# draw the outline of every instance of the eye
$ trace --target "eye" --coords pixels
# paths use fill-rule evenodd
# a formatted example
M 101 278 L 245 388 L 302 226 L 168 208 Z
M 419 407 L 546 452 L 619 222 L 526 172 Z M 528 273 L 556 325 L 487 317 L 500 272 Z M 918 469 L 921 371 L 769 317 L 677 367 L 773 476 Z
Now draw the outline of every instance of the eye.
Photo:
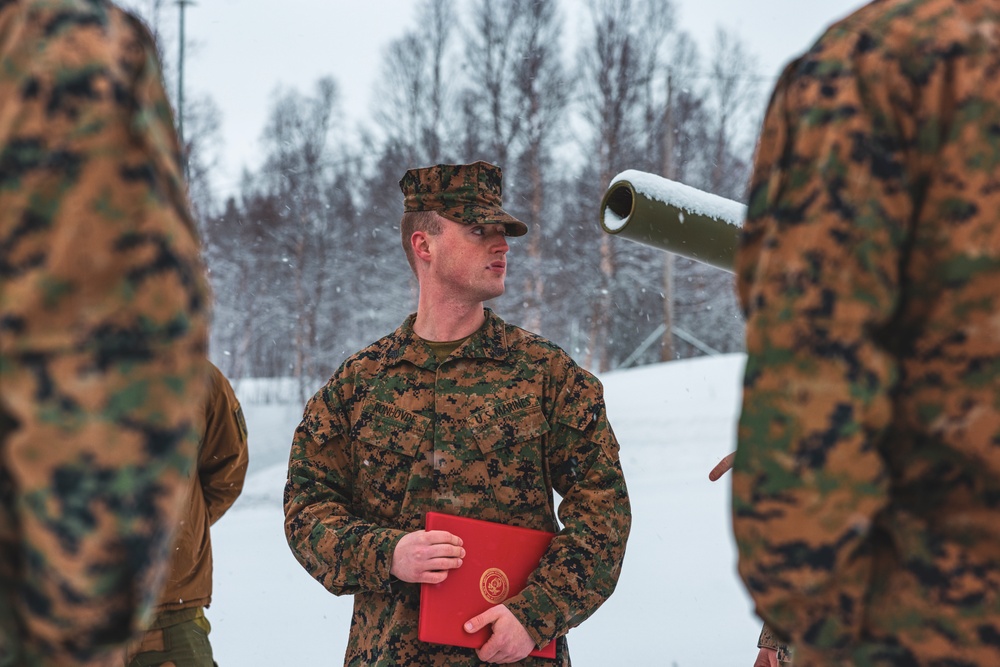
M 506 228 L 502 225 L 496 224 L 491 224 L 487 225 L 475 225 L 470 229 L 470 233 L 483 237 L 486 237 L 494 235 L 504 237 L 508 236 Z

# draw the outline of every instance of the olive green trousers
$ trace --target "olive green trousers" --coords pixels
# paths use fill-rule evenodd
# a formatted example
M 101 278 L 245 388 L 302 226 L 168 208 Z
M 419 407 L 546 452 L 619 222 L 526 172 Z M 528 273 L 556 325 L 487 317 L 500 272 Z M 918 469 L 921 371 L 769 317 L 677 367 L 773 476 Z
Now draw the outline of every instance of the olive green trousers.
M 208 636 L 211 628 L 202 607 L 172 611 L 165 611 L 158 615 L 149 630 L 129 649 L 126 660 L 127 667 L 216 667 Z

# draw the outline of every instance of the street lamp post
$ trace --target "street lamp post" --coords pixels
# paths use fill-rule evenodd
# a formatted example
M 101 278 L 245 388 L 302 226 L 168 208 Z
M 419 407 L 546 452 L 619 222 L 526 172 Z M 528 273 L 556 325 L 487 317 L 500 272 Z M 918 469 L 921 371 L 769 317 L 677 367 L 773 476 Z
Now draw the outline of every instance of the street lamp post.
M 179 8 L 179 41 L 177 99 L 178 129 L 178 134 L 181 146 L 181 157 L 186 181 L 189 175 L 188 170 L 188 154 L 184 132 L 184 72 L 185 50 L 185 7 L 194 4 L 193 0 L 175 0 Z

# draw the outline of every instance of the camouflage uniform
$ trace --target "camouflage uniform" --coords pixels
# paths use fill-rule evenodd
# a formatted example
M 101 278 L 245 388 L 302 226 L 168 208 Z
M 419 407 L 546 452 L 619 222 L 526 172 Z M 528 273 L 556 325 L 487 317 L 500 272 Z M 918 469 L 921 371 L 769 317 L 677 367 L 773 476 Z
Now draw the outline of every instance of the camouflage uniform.
M 151 36 L 137 20 L 100 0 L 0 0 L 0 393 L 0 666 L 120 664 L 122 644 L 147 622 L 165 571 L 168 541 L 183 501 L 198 439 L 195 424 L 204 389 L 207 289 L 179 166 L 179 151 Z
M 994 0 L 886 0 L 872 3 L 830 29 L 807 54 L 790 64 L 778 83 L 765 119 L 752 181 L 748 217 L 736 266 L 739 295 L 746 313 L 748 357 L 733 483 L 733 510 L 741 574 L 765 622 L 793 644 L 796 665 L 1000 665 L 1000 247 L 1000 5 Z
M 487 309 L 486 324 L 439 364 L 429 346 L 413 332 L 413 315 L 397 331 L 349 358 L 308 404 L 293 443 L 285 499 L 287 538 L 300 563 L 333 594 L 355 594 L 354 614 L 345 665 L 480 665 L 474 650 L 419 642 L 417 636 L 419 586 L 390 577 L 390 560 L 397 542 L 405 533 L 423 529 L 425 511 L 433 510 L 544 530 L 557 530 L 553 488 L 563 498 L 558 515 L 564 526 L 522 593 L 504 602 L 539 646 L 557 637 L 557 661 L 528 657 L 518 665 L 570 665 L 564 633 L 590 616 L 615 588 L 631 523 L 627 492 L 618 457 L 618 444 L 606 419 L 601 384 L 549 341 L 505 323 Z
M 777 660 L 779 665 L 791 665 L 792 661 L 789 646 L 776 637 L 771 629 L 765 624 L 762 628 L 757 644 L 757 648 L 766 648 L 775 651 Z

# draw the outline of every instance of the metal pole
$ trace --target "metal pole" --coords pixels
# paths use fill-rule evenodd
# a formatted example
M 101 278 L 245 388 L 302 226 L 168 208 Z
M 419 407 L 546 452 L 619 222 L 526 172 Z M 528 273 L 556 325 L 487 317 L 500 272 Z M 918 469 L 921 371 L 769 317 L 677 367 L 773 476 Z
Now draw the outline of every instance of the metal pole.
M 185 179 L 187 181 L 189 176 L 187 151 L 184 134 L 184 71 L 185 49 L 185 10 L 186 6 L 193 4 L 192 0 L 175 0 L 179 8 L 179 45 L 178 68 L 177 108 L 178 120 L 178 134 L 181 147 L 181 156 Z

